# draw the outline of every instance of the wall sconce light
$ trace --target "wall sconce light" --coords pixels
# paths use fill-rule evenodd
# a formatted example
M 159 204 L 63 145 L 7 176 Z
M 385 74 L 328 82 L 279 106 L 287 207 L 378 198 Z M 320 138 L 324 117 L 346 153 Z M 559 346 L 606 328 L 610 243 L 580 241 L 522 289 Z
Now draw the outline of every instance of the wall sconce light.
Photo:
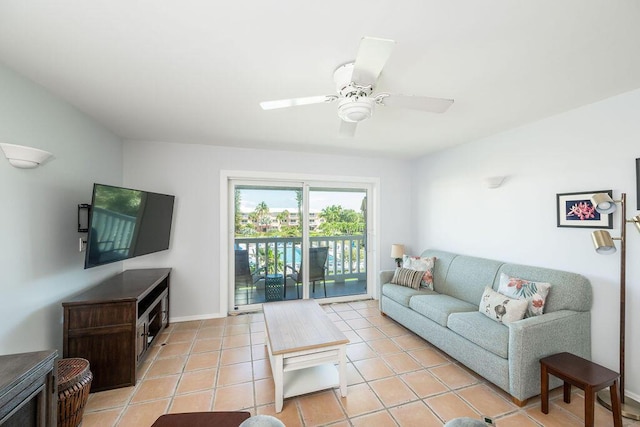
M 485 184 L 487 188 L 492 189 L 500 187 L 506 178 L 506 176 L 495 176 L 491 177 L 485 178 Z
M 600 214 L 609 214 L 615 212 L 618 202 L 621 207 L 620 237 L 616 238 L 611 236 L 607 230 L 597 230 L 592 233 L 592 239 L 596 252 L 600 254 L 611 254 L 617 251 L 613 240 L 620 240 L 620 346 L 619 350 L 620 378 L 620 399 L 623 417 L 640 420 L 640 403 L 629 397 L 625 397 L 624 379 L 625 369 L 625 318 L 626 278 L 626 223 L 635 223 L 636 228 L 640 231 L 640 214 L 630 219 L 626 219 L 626 193 L 621 193 L 621 200 L 613 200 L 607 193 L 597 193 L 592 196 L 591 201 Z M 610 410 L 612 409 L 611 397 L 608 389 L 598 392 L 598 401 Z
M 0 143 L 0 147 L 11 165 L 18 168 L 35 168 L 52 156 L 52 153 L 42 150 L 30 147 L 4 143 Z
M 395 259 L 397 266 L 397 267 L 401 267 L 402 263 L 402 258 L 404 254 L 404 245 L 402 244 L 392 244 L 391 253 L 391 257 Z

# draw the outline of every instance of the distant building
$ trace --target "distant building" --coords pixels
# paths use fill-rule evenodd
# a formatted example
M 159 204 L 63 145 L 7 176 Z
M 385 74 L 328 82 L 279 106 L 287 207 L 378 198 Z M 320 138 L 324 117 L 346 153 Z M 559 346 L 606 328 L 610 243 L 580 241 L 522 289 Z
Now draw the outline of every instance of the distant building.
M 280 230 L 284 226 L 298 226 L 300 222 L 300 219 L 297 212 L 290 211 L 287 220 L 283 221 L 278 220 L 278 216 L 286 209 L 273 209 L 269 214 L 271 221 L 266 231 Z M 310 230 L 316 230 L 324 221 L 324 219 L 320 217 L 320 212 L 309 212 L 309 226 Z M 240 212 L 241 218 L 240 222 L 242 226 L 250 225 L 255 226 L 254 222 L 250 220 L 249 216 L 253 212 Z

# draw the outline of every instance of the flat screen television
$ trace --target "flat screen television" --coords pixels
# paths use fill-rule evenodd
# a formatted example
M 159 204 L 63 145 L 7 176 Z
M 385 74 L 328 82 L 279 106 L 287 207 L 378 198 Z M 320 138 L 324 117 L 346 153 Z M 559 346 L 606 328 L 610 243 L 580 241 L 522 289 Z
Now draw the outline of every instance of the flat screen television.
M 89 211 L 88 232 L 84 269 L 123 260 L 168 249 L 169 244 L 175 196 L 100 184 L 95 183 L 93 188 L 92 203 Z

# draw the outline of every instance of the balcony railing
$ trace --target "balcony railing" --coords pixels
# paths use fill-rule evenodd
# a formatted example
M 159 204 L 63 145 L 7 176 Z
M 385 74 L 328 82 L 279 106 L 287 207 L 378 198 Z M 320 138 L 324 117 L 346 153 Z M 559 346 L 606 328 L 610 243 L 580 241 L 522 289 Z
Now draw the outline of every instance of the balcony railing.
M 328 247 L 326 280 L 343 281 L 347 279 L 366 280 L 366 252 L 364 235 L 344 235 L 342 236 L 332 236 L 310 237 L 310 247 Z M 235 243 L 236 249 L 248 250 L 249 256 L 249 261 L 252 271 L 265 271 L 269 274 L 285 274 L 285 266 L 292 266 L 298 271 L 302 262 L 302 239 L 289 237 L 277 238 L 253 238 L 235 237 Z

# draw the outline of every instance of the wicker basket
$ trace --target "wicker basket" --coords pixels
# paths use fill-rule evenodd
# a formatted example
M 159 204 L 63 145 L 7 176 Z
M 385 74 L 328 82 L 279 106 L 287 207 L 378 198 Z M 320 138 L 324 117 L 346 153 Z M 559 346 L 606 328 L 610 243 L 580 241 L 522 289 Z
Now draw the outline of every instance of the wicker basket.
M 89 363 L 86 359 L 78 358 L 68 358 L 57 360 L 58 380 L 58 427 L 76 427 L 81 424 L 84 410 L 89 394 L 91 384 L 93 377 L 89 367 Z

